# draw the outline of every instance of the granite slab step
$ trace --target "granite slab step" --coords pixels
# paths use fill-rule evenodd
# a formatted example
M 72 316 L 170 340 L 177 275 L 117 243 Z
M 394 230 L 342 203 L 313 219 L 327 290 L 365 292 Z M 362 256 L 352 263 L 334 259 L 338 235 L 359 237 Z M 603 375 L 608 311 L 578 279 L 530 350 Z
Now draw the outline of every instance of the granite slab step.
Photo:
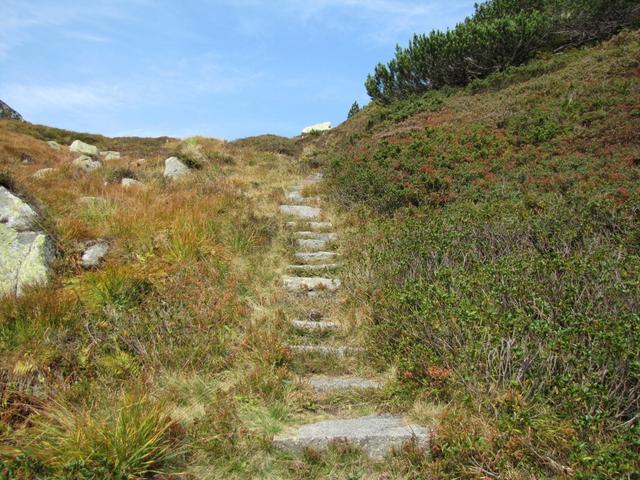
M 295 237 L 301 239 L 323 240 L 326 241 L 336 241 L 338 238 L 338 234 L 331 232 L 325 232 L 303 231 L 299 231 L 294 233 Z
M 398 449 L 408 442 L 415 442 L 419 448 L 427 449 L 430 443 L 431 429 L 410 423 L 405 417 L 388 415 L 373 415 L 354 419 L 328 420 L 289 429 L 274 437 L 273 444 L 276 448 L 295 454 L 301 453 L 306 449 L 322 451 L 333 443 L 342 442 L 361 449 L 365 454 L 374 459 L 381 459 L 393 450 Z
M 325 249 L 330 241 L 325 240 L 305 239 L 298 239 L 296 242 L 298 247 L 308 251 L 317 251 Z
M 288 345 L 287 347 L 291 352 L 299 354 L 308 354 L 331 355 L 342 357 L 363 352 L 365 349 L 342 346 L 318 345 L 310 345 Z
M 310 263 L 314 262 L 323 261 L 334 259 L 338 254 L 334 252 L 322 251 L 316 252 L 295 252 L 294 257 L 298 260 Z
M 296 228 L 301 227 L 312 231 L 329 230 L 333 228 L 333 224 L 330 222 L 314 222 L 294 221 L 290 221 L 285 223 L 286 228 Z
M 353 390 L 376 389 L 382 388 L 382 384 L 376 380 L 359 377 L 350 377 L 346 376 L 338 377 L 318 376 L 320 375 L 310 377 L 304 380 L 316 391 L 324 393 L 334 391 Z
M 295 329 L 311 332 L 334 331 L 339 329 L 340 327 L 338 323 L 326 321 L 310 321 L 294 320 L 290 322 Z
M 299 292 L 323 290 L 324 291 L 335 291 L 339 288 L 341 284 L 340 280 L 321 277 L 296 277 L 284 276 L 282 279 L 285 289 L 292 292 Z
M 289 215 L 304 219 L 315 219 L 319 218 L 321 213 L 321 209 L 316 207 L 307 206 L 301 205 L 280 205 L 280 212 L 285 215 Z
M 294 272 L 326 272 L 338 269 L 340 265 L 336 263 L 329 263 L 325 264 L 319 264 L 297 265 L 288 265 L 287 270 Z

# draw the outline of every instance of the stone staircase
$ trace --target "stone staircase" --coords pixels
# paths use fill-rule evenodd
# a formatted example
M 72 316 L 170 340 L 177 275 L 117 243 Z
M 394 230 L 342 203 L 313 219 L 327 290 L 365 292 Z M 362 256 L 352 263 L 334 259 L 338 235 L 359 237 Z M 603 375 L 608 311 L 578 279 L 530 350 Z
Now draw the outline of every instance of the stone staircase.
M 344 327 L 339 321 L 323 318 L 328 306 L 336 302 L 335 295 L 342 286 L 339 276 L 340 261 L 336 249 L 339 239 L 332 222 L 326 219 L 321 207 L 321 199 L 316 194 L 305 196 L 305 189 L 312 190 L 322 179 L 321 175 L 315 174 L 292 187 L 285 195 L 288 203 L 280 206 L 280 212 L 287 220 L 285 224 L 292 232 L 295 251 L 291 252 L 293 261 L 282 278 L 282 285 L 293 303 L 303 312 L 296 318 L 290 318 L 291 331 L 297 342 L 287 347 L 302 366 L 300 387 L 310 389 L 320 402 L 329 394 L 352 391 L 373 391 L 383 388 L 383 383 L 380 379 L 355 376 L 352 367 L 365 353 L 363 349 L 340 340 Z M 392 450 L 412 440 L 422 449 L 428 445 L 431 433 L 429 429 L 410 423 L 405 417 L 392 415 L 368 415 L 352 418 L 347 411 L 331 419 L 290 428 L 275 437 L 272 443 L 276 448 L 292 453 L 300 453 L 307 449 L 323 450 L 333 443 L 346 443 L 358 448 L 373 459 L 380 459 Z M 331 368 L 325 367 L 326 362 L 311 360 L 330 360 Z

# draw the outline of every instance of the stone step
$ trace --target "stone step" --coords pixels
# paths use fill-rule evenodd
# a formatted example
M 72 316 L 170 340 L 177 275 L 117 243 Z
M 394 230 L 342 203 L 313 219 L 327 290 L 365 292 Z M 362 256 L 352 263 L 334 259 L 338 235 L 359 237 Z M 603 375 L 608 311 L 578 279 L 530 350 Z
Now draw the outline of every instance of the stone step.
M 296 252 L 294 255 L 295 258 L 303 262 L 309 263 L 328 260 L 333 259 L 338 255 L 334 252 L 322 251 L 317 252 Z
M 341 283 L 339 279 L 331 279 L 323 277 L 294 277 L 284 276 L 282 279 L 285 289 L 292 292 L 300 292 L 321 290 L 330 291 L 335 291 L 340 287 Z
M 326 248 L 329 242 L 326 240 L 302 239 L 298 239 L 296 242 L 298 247 L 308 251 L 317 251 L 322 250 Z
M 288 201 L 296 203 L 296 204 L 311 205 L 320 203 L 321 199 L 317 196 L 306 197 L 302 195 L 301 191 L 297 190 L 293 190 L 286 193 L 285 197 Z
M 335 241 L 339 238 L 337 233 L 329 232 L 326 233 L 310 231 L 299 231 L 294 233 L 295 237 L 301 239 L 308 239 L 330 241 Z
M 288 265 L 287 270 L 294 272 L 315 272 L 330 271 L 335 270 L 341 266 L 335 263 L 331 263 L 329 264 L 321 264 L 299 265 Z
M 291 222 L 286 222 L 285 226 L 289 228 L 295 228 L 300 227 L 307 228 L 310 230 L 315 231 L 324 230 L 328 230 L 333 228 L 333 224 L 330 222 L 303 222 L 289 221 Z
M 288 452 L 297 454 L 302 453 L 305 449 L 324 450 L 334 442 L 343 442 L 360 449 L 371 458 L 380 459 L 393 450 L 401 448 L 407 442 L 415 441 L 420 449 L 427 449 L 429 445 L 431 430 L 411 423 L 405 417 L 388 415 L 373 415 L 354 419 L 340 420 L 328 420 L 289 429 L 274 437 L 273 443 L 275 447 Z
M 364 352 L 364 349 L 341 346 L 315 345 L 288 345 L 287 347 L 291 352 L 299 354 L 309 354 L 332 355 L 340 357 L 344 357 L 348 355 Z
M 378 389 L 382 388 L 382 384 L 379 381 L 360 377 L 350 377 L 346 376 L 336 377 L 321 376 L 320 375 L 310 377 L 304 380 L 316 391 L 319 392 L 326 392 L 346 390 L 369 389 Z
M 310 332 L 332 331 L 337 330 L 341 327 L 336 322 L 322 321 L 308 321 L 294 320 L 290 322 L 294 328 L 305 331 Z
M 289 215 L 304 219 L 315 219 L 319 218 L 321 213 L 321 209 L 316 207 L 307 206 L 301 205 L 280 205 L 280 212 L 285 215 Z

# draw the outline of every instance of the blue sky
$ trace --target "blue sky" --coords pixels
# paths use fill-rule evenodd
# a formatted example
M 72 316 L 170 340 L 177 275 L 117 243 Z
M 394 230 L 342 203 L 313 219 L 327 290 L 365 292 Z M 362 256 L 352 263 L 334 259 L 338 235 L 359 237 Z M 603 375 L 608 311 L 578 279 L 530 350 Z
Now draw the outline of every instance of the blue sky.
M 229 139 L 264 133 L 294 136 L 305 126 L 323 121 L 342 122 L 354 99 L 363 104 L 369 101 L 362 83 L 377 62 L 391 59 L 396 44 L 406 45 L 413 33 L 450 27 L 472 12 L 474 0 L 109 0 L 47 0 L 0 0 L 0 98 L 34 123 L 108 135 L 183 136 L 199 134 Z

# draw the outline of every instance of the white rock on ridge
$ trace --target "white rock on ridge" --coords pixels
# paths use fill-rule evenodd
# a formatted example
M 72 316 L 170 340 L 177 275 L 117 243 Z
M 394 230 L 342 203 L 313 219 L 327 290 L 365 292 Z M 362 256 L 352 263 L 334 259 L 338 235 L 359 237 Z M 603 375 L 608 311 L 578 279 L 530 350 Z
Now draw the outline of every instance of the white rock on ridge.
M 47 145 L 53 150 L 59 151 L 61 148 L 60 144 L 59 144 L 55 141 L 46 141 Z
M 322 132 L 326 131 L 331 130 L 332 126 L 331 122 L 325 122 L 317 124 L 306 127 L 302 130 L 302 134 L 309 134 L 315 131 L 316 132 Z
M 431 430 L 408 422 L 404 417 L 385 415 L 374 415 L 350 420 L 329 420 L 290 429 L 275 437 L 273 443 L 275 447 L 293 453 L 302 453 L 305 449 L 326 450 L 333 442 L 343 442 L 360 449 L 371 458 L 382 459 L 387 454 L 408 442 L 416 442 L 418 448 L 425 449 L 429 446 Z
M 121 180 L 121 184 L 123 188 L 145 188 L 145 184 L 137 180 L 129 178 L 124 178 Z
M 75 140 L 68 149 L 73 152 L 91 156 L 96 157 L 99 155 L 99 151 L 97 147 L 86 143 L 79 140 Z
M 165 160 L 164 177 L 172 179 L 176 179 L 181 177 L 189 173 L 190 169 L 181 161 L 176 157 L 171 157 Z
M 82 266 L 86 269 L 93 268 L 97 267 L 101 262 L 108 252 L 109 246 L 107 242 L 103 241 L 99 241 L 85 250 L 82 256 L 81 261 Z
M 83 155 L 72 161 L 73 165 L 87 172 L 92 172 L 102 167 L 102 163 L 98 160 L 94 160 L 91 156 Z

